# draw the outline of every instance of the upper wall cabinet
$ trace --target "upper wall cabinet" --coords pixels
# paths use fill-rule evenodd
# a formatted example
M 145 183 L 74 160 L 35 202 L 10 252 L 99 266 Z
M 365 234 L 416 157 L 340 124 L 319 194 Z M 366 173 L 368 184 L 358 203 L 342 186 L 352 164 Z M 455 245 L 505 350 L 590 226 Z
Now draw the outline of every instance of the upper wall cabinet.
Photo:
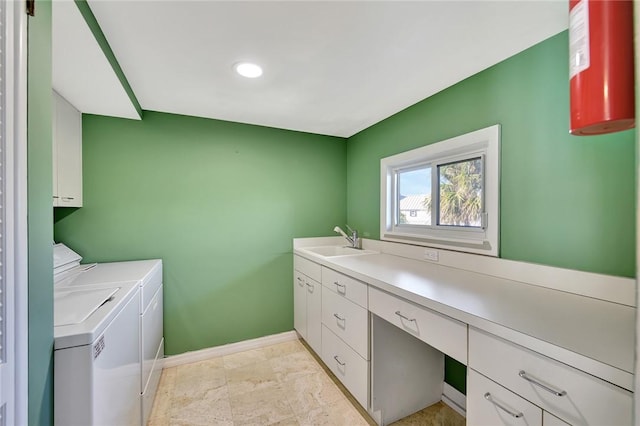
M 82 207 L 82 130 L 81 113 L 62 97 L 54 91 L 53 96 L 54 100 L 53 133 L 53 207 Z

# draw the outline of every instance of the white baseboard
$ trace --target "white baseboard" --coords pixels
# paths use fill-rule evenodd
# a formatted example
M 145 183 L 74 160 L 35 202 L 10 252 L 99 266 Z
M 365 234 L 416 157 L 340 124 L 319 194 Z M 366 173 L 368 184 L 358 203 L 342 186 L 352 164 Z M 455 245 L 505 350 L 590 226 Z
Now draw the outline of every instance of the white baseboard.
M 461 415 L 466 417 L 466 396 L 450 385 L 444 382 L 442 401 Z
M 230 344 L 193 351 L 167 357 L 164 360 L 164 368 L 170 368 L 185 364 L 202 361 L 213 358 L 232 354 L 240 352 L 264 347 L 289 341 L 297 340 L 298 336 L 295 330 L 271 335 Z

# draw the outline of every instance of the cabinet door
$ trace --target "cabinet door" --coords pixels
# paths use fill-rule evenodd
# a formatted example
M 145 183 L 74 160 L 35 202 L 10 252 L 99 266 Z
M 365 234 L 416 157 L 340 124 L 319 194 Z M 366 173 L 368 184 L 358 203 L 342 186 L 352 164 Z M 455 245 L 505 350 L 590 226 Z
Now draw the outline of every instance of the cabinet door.
M 317 354 L 321 354 L 321 335 L 322 331 L 321 326 L 322 310 L 321 312 L 322 298 L 321 294 L 322 290 L 322 287 L 320 283 L 307 277 L 306 281 L 307 293 L 307 342 Z
M 294 271 L 293 289 L 294 299 L 294 329 L 307 341 L 307 308 L 306 304 L 307 298 L 307 290 L 305 276 L 298 271 Z
M 54 195 L 54 205 L 60 206 L 77 207 L 82 207 L 82 134 L 81 113 L 54 91 L 54 147 L 54 168 Z

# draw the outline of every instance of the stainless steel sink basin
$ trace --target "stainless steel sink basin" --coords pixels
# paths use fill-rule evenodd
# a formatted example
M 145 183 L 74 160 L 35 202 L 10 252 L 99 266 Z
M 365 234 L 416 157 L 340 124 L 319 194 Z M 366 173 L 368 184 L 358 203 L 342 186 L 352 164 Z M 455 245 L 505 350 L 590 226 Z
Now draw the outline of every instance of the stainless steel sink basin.
M 370 250 L 355 249 L 350 247 L 336 246 L 320 246 L 316 247 L 308 247 L 300 248 L 300 250 L 308 251 L 310 253 L 325 257 L 350 256 L 358 255 L 371 254 L 377 253 L 376 251 Z

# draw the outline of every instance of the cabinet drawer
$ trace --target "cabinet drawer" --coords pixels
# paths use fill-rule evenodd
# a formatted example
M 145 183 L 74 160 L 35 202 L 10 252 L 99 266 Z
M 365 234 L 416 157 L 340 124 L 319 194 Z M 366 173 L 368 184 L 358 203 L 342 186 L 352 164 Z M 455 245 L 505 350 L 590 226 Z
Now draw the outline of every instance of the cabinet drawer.
M 369 310 L 375 314 L 453 358 L 466 365 L 467 361 L 467 325 L 461 322 L 410 302 L 379 290 L 373 287 L 369 287 Z
M 322 284 L 327 288 L 361 306 L 366 309 L 368 305 L 367 302 L 367 285 L 350 277 L 322 266 Z
M 306 275 L 317 282 L 321 282 L 321 266 L 298 255 L 294 255 L 294 269 Z
M 368 406 L 368 379 L 369 375 L 368 368 L 369 363 L 359 355 L 324 325 L 322 327 L 322 358 L 324 362 L 329 368 L 351 393 L 358 402 L 366 409 Z
M 467 421 L 469 425 L 480 426 L 517 425 L 542 426 L 543 414 L 542 409 L 524 399 L 471 369 L 468 369 L 467 394 Z
M 332 331 L 365 359 L 369 359 L 368 348 L 368 311 L 352 302 L 324 287 L 322 289 L 322 323 Z
M 545 356 L 473 328 L 469 329 L 469 366 L 520 395 L 548 412 L 573 425 L 628 425 L 632 423 L 632 393 L 595 377 Z M 557 396 L 554 392 L 562 394 Z

